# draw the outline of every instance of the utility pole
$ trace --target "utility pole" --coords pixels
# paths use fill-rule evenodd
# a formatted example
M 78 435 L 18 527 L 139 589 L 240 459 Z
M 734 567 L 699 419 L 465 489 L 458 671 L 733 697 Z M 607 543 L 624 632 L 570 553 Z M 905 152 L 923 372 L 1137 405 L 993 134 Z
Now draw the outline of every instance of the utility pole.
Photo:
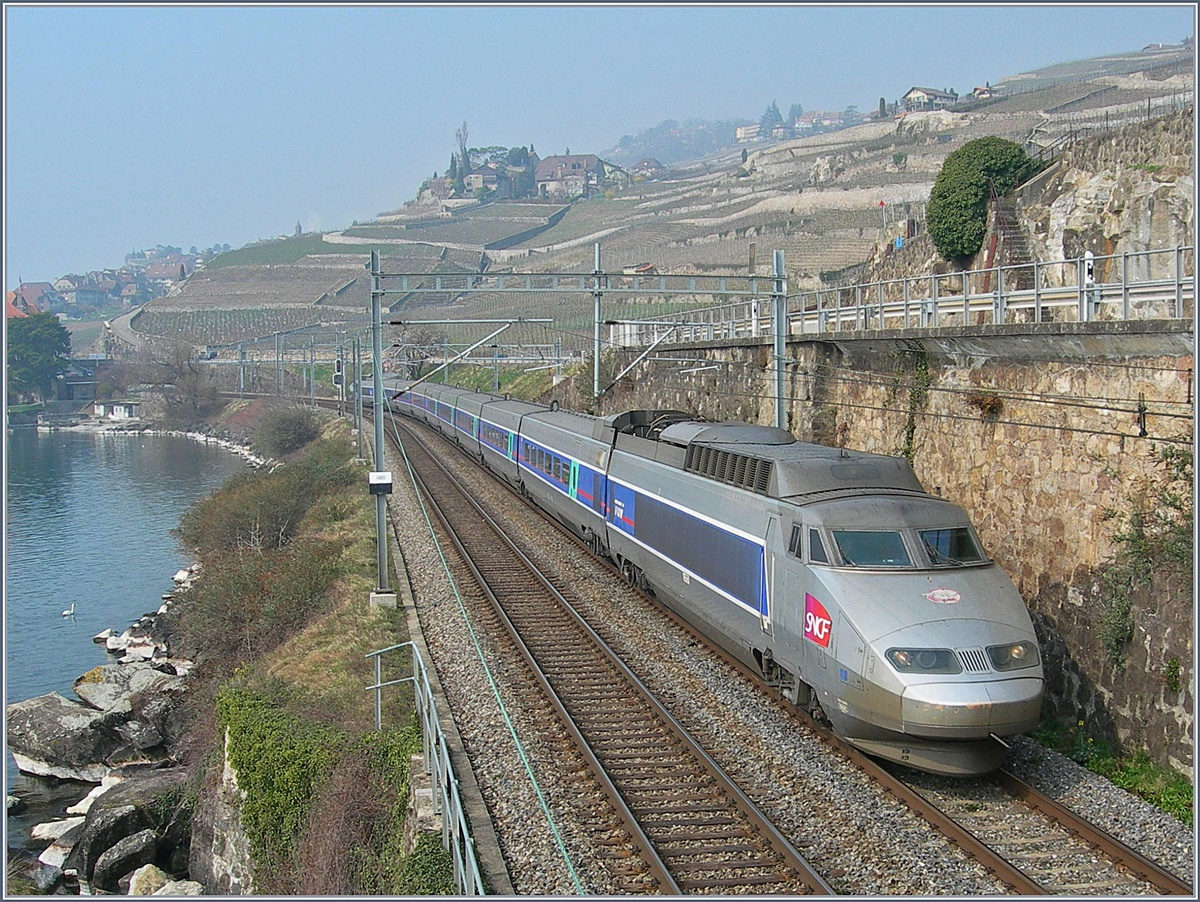
M 362 359 L 360 339 L 357 335 L 353 341 L 353 370 L 355 374 L 355 396 L 354 400 L 355 406 L 355 433 L 359 450 L 359 457 L 363 456 L 361 451 L 362 447 L 363 410 L 362 397 Z
M 602 294 L 602 278 L 600 248 L 599 241 L 594 246 L 594 277 L 595 281 L 593 294 L 594 306 L 594 325 L 593 348 L 594 365 L 593 392 L 594 399 L 601 395 L 600 378 L 600 365 L 601 343 L 600 331 L 601 327 L 600 309 Z
M 774 281 L 772 294 L 773 308 L 774 337 L 775 425 L 782 429 L 787 429 L 787 416 L 785 390 L 786 346 L 789 328 L 787 314 L 787 301 L 786 280 L 784 270 L 784 255 L 782 250 L 775 250 L 773 257 Z
M 387 497 L 392 491 L 391 473 L 385 470 L 384 419 L 386 408 L 383 386 L 382 323 L 381 317 L 382 295 L 379 251 L 372 251 L 370 264 L 372 285 L 371 298 L 372 303 L 373 381 L 375 452 L 375 470 L 369 474 L 369 490 L 376 498 L 377 552 L 377 588 L 371 597 L 372 605 L 395 607 L 396 597 L 390 586 L 387 550 Z

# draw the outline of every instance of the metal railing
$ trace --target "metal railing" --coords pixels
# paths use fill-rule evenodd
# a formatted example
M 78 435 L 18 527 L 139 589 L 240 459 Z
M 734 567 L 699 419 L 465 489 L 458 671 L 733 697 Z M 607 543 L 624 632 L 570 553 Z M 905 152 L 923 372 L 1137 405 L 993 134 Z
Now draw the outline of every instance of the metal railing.
M 369 653 L 366 657 L 374 658 L 375 682 L 366 689 L 375 693 L 376 730 L 382 729 L 382 688 L 412 682 L 417 712 L 421 720 L 425 769 L 433 778 L 435 800 L 442 818 L 442 833 L 443 847 L 453 858 L 455 896 L 487 895 L 475 852 L 474 843 L 463 806 L 444 733 L 441 729 L 434 697 L 423 660 L 413 642 L 406 642 Z M 408 647 L 412 653 L 412 676 L 382 681 L 382 655 Z
M 881 281 L 788 294 L 788 335 L 805 335 L 883 329 L 920 329 L 1022 323 L 1119 321 L 1191 318 L 1194 310 L 1194 246 L 1015 265 Z M 676 326 L 678 341 L 687 342 L 767 336 L 773 332 L 771 299 L 765 297 L 647 318 L 637 324 L 614 327 L 609 339 L 617 346 L 643 346 L 653 342 L 665 327 Z

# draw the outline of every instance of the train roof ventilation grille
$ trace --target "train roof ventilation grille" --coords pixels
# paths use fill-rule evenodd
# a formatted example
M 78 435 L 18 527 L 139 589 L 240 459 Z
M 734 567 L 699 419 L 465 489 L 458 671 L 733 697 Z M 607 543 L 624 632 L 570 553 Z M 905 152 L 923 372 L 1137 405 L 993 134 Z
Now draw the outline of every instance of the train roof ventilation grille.
M 970 673 L 986 673 L 991 671 L 988 657 L 983 648 L 957 649 L 957 654 L 965 670 Z
M 688 446 L 684 468 L 688 472 L 764 495 L 768 493 L 772 466 L 772 462 L 707 446 L 693 444 Z

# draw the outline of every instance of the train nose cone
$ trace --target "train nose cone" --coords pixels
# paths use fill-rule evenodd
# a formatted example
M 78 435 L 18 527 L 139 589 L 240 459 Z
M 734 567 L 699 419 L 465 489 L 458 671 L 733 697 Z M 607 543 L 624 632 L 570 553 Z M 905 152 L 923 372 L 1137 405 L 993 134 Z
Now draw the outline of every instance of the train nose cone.
M 1039 721 L 1043 682 L 1040 678 L 1016 678 L 986 683 L 929 683 L 910 686 L 904 690 L 902 702 L 903 731 L 916 736 L 950 739 L 969 739 L 986 738 L 989 734 L 1014 735 L 1036 728 Z

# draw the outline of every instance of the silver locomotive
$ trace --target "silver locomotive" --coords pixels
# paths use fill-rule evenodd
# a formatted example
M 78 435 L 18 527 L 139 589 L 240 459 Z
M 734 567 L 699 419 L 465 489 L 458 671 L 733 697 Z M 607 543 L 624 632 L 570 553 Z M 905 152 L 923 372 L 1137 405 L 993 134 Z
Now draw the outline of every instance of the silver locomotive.
M 829 721 L 837 735 L 873 755 L 939 774 L 972 775 L 998 768 L 1006 752 L 1001 738 L 1026 732 L 1038 725 L 1044 678 L 1036 637 L 1024 603 L 1004 571 L 987 557 L 964 509 L 925 492 L 907 460 L 800 442 L 784 430 L 748 424 L 700 422 L 680 411 L 632 411 L 600 418 L 443 385 L 395 383 L 386 392 L 395 411 L 429 422 L 621 568 L 630 583 L 650 590 L 665 603 L 760 674 L 790 700 Z

